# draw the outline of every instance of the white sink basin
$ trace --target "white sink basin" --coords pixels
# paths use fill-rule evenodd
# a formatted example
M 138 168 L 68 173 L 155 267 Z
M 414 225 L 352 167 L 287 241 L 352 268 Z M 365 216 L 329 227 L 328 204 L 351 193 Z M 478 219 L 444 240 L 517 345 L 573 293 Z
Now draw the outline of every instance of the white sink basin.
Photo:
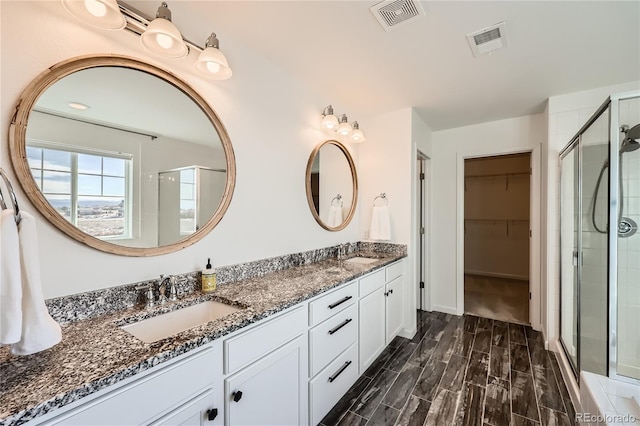
M 208 301 L 170 312 L 120 327 L 145 343 L 152 343 L 178 333 L 223 317 L 239 310 L 238 308 L 222 303 L 214 301 Z
M 349 259 L 345 260 L 346 263 L 363 264 L 369 264 L 377 261 L 380 260 L 376 258 L 358 257 L 354 257 Z

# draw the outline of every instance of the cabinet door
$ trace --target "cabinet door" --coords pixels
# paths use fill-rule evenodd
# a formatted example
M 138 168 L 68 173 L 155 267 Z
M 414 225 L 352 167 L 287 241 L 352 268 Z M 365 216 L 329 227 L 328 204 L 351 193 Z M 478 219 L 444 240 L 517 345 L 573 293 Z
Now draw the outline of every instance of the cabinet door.
M 213 419 L 209 420 L 210 410 L 215 410 L 214 405 L 214 390 L 208 390 L 180 407 L 158 421 L 151 424 L 154 426 L 209 426 L 222 425 L 223 421 L 222 413 L 220 409 L 217 410 L 215 417 L 212 415 Z
M 378 355 L 381 353 L 385 346 L 385 288 L 383 286 L 360 300 L 359 305 L 359 349 L 360 373 L 362 374 Z
M 399 333 L 403 326 L 403 276 L 398 277 L 386 285 L 386 344 L 390 343 L 393 338 Z
M 304 337 L 299 337 L 230 377 L 225 380 L 225 425 L 230 426 L 248 426 L 252 425 L 261 426 L 271 425 L 275 426 L 298 425 L 304 424 L 307 413 L 306 408 L 307 393 L 300 390 L 306 388 L 306 364 L 303 360 L 308 355 L 305 349 L 306 343 Z

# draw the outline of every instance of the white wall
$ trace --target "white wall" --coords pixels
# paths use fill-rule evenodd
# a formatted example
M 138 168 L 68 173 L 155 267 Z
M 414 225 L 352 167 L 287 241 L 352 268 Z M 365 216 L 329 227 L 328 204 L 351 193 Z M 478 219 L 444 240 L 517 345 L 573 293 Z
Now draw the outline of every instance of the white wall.
M 463 185 L 460 181 L 463 177 L 460 168 L 466 158 L 530 151 L 540 147 L 546 140 L 544 115 L 540 114 L 433 132 L 433 160 L 432 164 L 433 194 L 433 222 L 432 245 L 433 249 L 431 257 L 432 273 L 431 277 L 432 285 L 431 293 L 434 310 L 461 314 L 463 310 L 461 293 L 457 289 L 457 271 L 462 269 L 462 259 L 457 248 L 460 228 L 457 218 L 457 212 L 460 206 L 459 193 Z
M 426 155 L 431 155 L 431 131 L 412 108 L 405 109 L 384 113 L 367 119 L 366 135 L 367 142 L 358 146 L 359 153 L 360 205 L 361 236 L 365 241 L 368 237 L 371 215 L 374 199 L 381 193 L 386 193 L 391 217 L 391 242 L 408 245 L 404 306 L 405 316 L 404 320 L 405 328 L 403 335 L 411 337 L 415 326 L 415 317 L 416 297 L 415 286 L 417 281 L 415 268 L 417 248 L 416 243 L 417 223 L 415 199 L 416 189 L 416 161 L 418 149 Z
M 344 231 L 330 233 L 317 225 L 308 208 L 305 192 L 305 169 L 309 155 L 316 145 L 327 138 L 319 129 L 320 111 L 329 101 L 300 84 L 292 77 L 232 39 L 225 38 L 224 51 L 234 71 L 233 78 L 222 82 L 205 81 L 193 72 L 193 57 L 182 60 L 160 59 L 148 56 L 142 49 L 138 39 L 130 33 L 102 31 L 84 25 L 69 14 L 59 2 L 21 2 L 1 2 L 1 90 L 0 133 L 8 135 L 9 122 L 21 93 L 37 75 L 58 62 L 80 55 L 107 53 L 137 57 L 171 71 L 192 85 L 215 109 L 228 131 L 235 151 L 237 166 L 236 188 L 226 215 L 212 232 L 198 243 L 176 253 L 148 258 L 123 257 L 99 252 L 65 236 L 35 211 L 18 184 L 12 169 L 5 137 L 0 147 L 0 164 L 12 177 L 22 209 L 36 214 L 44 292 L 47 298 L 150 279 L 163 274 L 183 273 L 203 268 L 208 256 L 216 266 L 231 264 L 327 246 L 346 241 L 357 241 L 361 236 L 360 218 L 356 217 Z M 376 182 L 363 200 L 369 205 L 371 192 L 388 190 L 392 203 L 409 203 L 408 194 L 397 194 Z M 377 139 L 374 130 L 362 119 L 362 127 L 372 142 Z M 359 112 L 342 105 L 333 105 L 357 117 Z M 397 236 L 407 234 L 396 227 Z M 376 163 L 372 158 L 364 164 Z M 390 173 L 389 179 L 396 177 L 396 173 Z M 406 132 L 410 128 L 407 117 Z

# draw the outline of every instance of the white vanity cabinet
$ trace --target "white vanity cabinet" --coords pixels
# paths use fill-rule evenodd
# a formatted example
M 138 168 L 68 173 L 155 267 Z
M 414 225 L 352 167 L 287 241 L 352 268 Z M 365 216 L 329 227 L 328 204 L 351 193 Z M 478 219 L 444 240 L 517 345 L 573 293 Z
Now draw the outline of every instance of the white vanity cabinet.
M 349 388 L 358 379 L 358 306 L 357 302 L 358 292 L 357 282 L 354 281 L 309 302 L 310 319 L 309 342 L 309 384 L 310 420 L 312 425 L 318 424 L 322 419 Z
M 47 420 L 37 419 L 37 424 L 46 425 L 76 425 L 80 426 L 99 425 L 141 425 L 145 424 L 164 425 L 214 426 L 223 424 L 222 415 L 213 416 L 217 412 L 213 411 L 209 420 L 210 410 L 221 408 L 221 390 L 218 385 L 220 378 L 219 373 L 222 355 L 220 343 L 214 342 L 201 350 L 178 357 L 168 365 L 143 373 L 112 387 L 97 393 L 88 401 L 82 400 L 65 408 L 63 412 Z
M 359 365 L 361 374 L 365 371 L 403 327 L 403 323 L 404 263 L 400 260 L 380 270 L 362 277 L 359 281 L 360 298 L 359 303 Z
M 225 415 L 225 424 L 230 426 L 271 425 L 307 425 L 307 394 L 306 390 L 308 362 L 307 339 L 307 324 L 306 303 L 291 310 L 224 341 L 225 372 L 230 374 L 224 379 Z

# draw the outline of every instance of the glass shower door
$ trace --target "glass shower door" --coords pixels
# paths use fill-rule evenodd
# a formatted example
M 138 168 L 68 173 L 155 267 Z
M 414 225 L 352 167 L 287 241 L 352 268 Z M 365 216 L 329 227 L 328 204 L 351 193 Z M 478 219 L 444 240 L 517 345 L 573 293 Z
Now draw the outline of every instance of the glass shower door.
M 578 244 L 580 215 L 579 176 L 579 146 L 577 142 L 561 159 L 561 183 L 560 194 L 561 216 L 560 255 L 561 286 L 560 303 L 560 340 L 575 372 L 578 373 L 578 337 L 579 333 L 578 324 Z

